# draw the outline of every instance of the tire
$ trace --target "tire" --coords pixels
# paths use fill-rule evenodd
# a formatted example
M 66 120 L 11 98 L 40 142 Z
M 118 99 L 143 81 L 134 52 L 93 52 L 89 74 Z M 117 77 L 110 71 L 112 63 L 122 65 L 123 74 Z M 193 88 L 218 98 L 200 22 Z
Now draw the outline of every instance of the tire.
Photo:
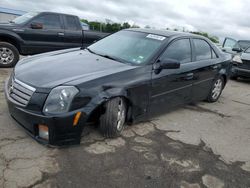
M 105 112 L 100 118 L 100 130 L 103 135 L 108 138 L 114 138 L 120 135 L 124 127 L 125 122 L 126 118 L 127 111 L 127 107 L 126 103 L 124 99 L 120 97 L 116 97 L 118 98 L 114 98 L 109 101 L 105 103 L 104 108 L 105 108 Z
M 221 94 L 225 84 L 225 81 L 223 77 L 219 77 L 215 79 L 213 83 L 212 87 L 209 94 L 207 98 L 207 101 L 211 103 L 216 102 L 219 98 Z
M 0 42 L 0 67 L 5 68 L 14 67 L 18 61 L 19 59 L 19 53 L 16 47 L 13 45 L 9 43 L 5 42 Z

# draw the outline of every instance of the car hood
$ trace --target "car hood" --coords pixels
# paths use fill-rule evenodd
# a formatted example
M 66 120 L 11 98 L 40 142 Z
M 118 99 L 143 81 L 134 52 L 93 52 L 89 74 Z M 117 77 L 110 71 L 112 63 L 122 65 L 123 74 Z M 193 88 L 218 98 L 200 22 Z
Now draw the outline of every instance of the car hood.
M 241 59 L 244 60 L 250 60 L 250 53 L 242 53 L 241 55 Z
M 69 50 L 67 51 L 61 51 L 34 56 L 29 57 L 22 60 L 16 65 L 14 72 L 15 78 L 25 83 L 37 88 L 52 88 L 66 83 L 72 81 L 80 79 L 84 82 L 123 71 L 135 68 L 135 67 L 102 57 L 91 53 L 84 50 Z
M 4 28 L 5 29 L 11 28 L 15 28 L 17 25 L 13 23 L 7 22 L 0 22 L 0 29 Z

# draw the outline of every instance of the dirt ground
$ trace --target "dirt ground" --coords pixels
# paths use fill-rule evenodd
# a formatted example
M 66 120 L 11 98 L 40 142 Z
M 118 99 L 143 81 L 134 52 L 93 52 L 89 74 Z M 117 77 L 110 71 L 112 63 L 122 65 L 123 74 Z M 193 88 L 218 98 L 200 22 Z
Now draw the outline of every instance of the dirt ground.
M 201 187 L 216 188 L 224 187 L 241 188 L 250 188 L 250 80 L 229 81 L 220 99 L 217 103 L 210 104 L 203 102 L 183 107 L 150 121 L 143 123 L 126 127 L 121 137 L 114 139 L 104 139 L 95 127 L 86 127 L 80 145 L 57 149 L 51 149 L 39 144 L 26 134 L 9 115 L 3 91 L 4 81 L 10 73 L 11 69 L 0 69 L 0 187 L 73 187 L 127 187 L 164 187 L 197 188 Z

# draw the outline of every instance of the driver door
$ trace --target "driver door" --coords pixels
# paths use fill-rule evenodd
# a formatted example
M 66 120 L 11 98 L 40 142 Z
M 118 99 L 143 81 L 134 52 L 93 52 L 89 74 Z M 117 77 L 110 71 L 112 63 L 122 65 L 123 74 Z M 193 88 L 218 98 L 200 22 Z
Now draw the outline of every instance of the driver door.
M 21 36 L 25 42 L 26 50 L 28 54 L 32 54 L 45 52 L 62 49 L 64 48 L 64 29 L 62 24 L 60 15 L 56 14 L 52 14 L 45 13 L 47 14 L 41 14 L 34 18 L 31 22 L 27 24 L 25 29 L 24 32 L 22 32 Z M 32 28 L 31 24 L 39 24 L 43 27 L 42 28 L 36 29 L 37 28 Z
M 172 59 L 180 62 L 180 68 L 176 69 L 161 69 L 160 72 L 153 70 L 152 73 L 152 86 L 150 98 L 149 111 L 149 118 L 154 116 L 159 115 L 179 105 L 187 103 L 191 101 L 191 93 L 194 76 L 192 65 L 188 64 L 192 61 L 192 53 L 190 39 L 188 38 L 181 38 L 183 39 L 178 39 L 170 43 L 170 44 L 160 57 L 156 64 L 165 59 Z M 153 66 L 159 66 L 158 64 Z

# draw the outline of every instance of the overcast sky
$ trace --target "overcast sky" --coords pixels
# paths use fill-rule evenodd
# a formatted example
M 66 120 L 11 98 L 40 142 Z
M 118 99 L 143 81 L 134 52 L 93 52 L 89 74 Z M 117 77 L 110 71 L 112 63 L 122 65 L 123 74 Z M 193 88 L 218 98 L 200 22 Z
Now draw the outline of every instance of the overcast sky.
M 0 7 L 17 9 L 27 11 L 52 11 L 68 13 L 77 15 L 81 18 L 85 18 L 91 20 L 105 21 L 106 18 L 116 22 L 125 22 L 134 23 L 142 27 L 146 25 L 160 29 L 171 28 L 184 28 L 187 30 L 208 32 L 210 34 L 222 38 L 226 36 L 234 37 L 238 39 L 250 39 L 250 5 L 248 0 L 213 0 L 189 0 L 187 1 L 181 0 L 104 0 L 24 0 L 0 0 Z

